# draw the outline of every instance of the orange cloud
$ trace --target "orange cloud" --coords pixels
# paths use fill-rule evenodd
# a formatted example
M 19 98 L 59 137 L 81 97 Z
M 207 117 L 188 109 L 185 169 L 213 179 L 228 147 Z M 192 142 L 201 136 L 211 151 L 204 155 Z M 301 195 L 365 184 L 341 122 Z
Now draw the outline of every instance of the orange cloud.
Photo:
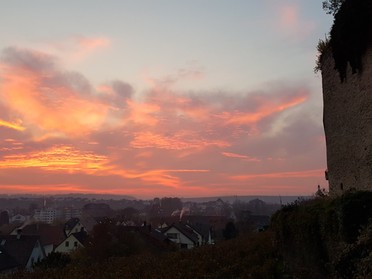
M 290 170 L 293 165 L 305 169 L 318 163 L 313 159 L 308 163 L 303 162 L 308 155 L 307 149 L 318 150 L 318 126 L 305 125 L 297 110 L 288 110 L 305 102 L 310 94 L 301 87 L 281 87 L 267 92 L 239 94 L 232 92 L 184 92 L 171 88 L 172 78 L 155 83 L 152 88 L 138 96 L 130 84 L 120 81 L 111 81 L 102 86 L 93 85 L 80 74 L 68 72 L 59 67 L 58 60 L 43 53 L 12 48 L 4 51 L 0 66 L 0 92 L 1 106 L 6 108 L 0 110 L 0 124 L 2 131 L 0 139 L 0 178 L 4 185 L 13 184 L 17 191 L 50 191 L 131 193 L 142 196 L 146 193 L 150 196 L 158 193 L 180 195 L 194 195 L 216 193 L 247 193 L 258 190 L 245 188 L 259 182 L 261 187 L 268 179 L 272 187 L 291 187 L 299 181 L 304 182 L 323 176 L 323 171 L 315 170 L 300 172 L 287 171 L 262 174 L 264 164 L 255 164 L 246 162 L 260 162 L 260 158 L 291 156 L 294 163 L 290 164 L 288 160 L 265 159 L 265 163 L 271 168 L 279 166 L 284 170 Z M 81 43 L 88 49 L 102 46 L 102 42 L 87 41 Z M 285 117 L 280 118 L 276 133 L 264 133 L 277 124 L 276 119 L 285 110 Z M 175 78 L 185 79 L 189 74 L 181 72 Z M 254 129 L 263 131 L 259 134 L 254 134 Z M 21 119 L 16 122 L 5 121 L 11 119 Z M 44 188 L 35 184 L 51 185 Z M 11 191 L 9 186 L 0 190 Z M 241 173 L 254 173 L 246 175 L 235 175 Z M 26 184 L 30 176 L 29 188 Z M 289 181 L 291 186 L 283 185 Z
M 257 111 L 244 113 L 245 112 L 225 112 L 216 116 L 224 120 L 226 124 L 235 124 L 239 125 L 250 124 L 254 124 L 260 121 L 265 118 L 270 116 L 276 113 L 281 112 L 287 109 L 302 103 L 306 101 L 307 97 L 302 96 L 300 97 L 296 97 L 291 100 L 284 103 L 280 103 L 278 104 L 272 103 L 267 99 L 267 104 L 263 104 L 261 107 L 257 108 Z
M 41 137 L 46 134 L 57 136 L 72 136 L 79 137 L 94 129 L 100 127 L 105 119 L 108 110 L 108 106 L 100 102 L 87 92 L 81 92 L 80 90 L 88 90 L 84 84 L 72 84 L 68 83 L 69 79 L 78 78 L 74 75 L 62 74 L 55 67 L 51 58 L 41 53 L 13 49 L 8 51 L 10 56 L 9 60 L 14 59 L 7 65 L 3 65 L 0 75 L 2 78 L 0 85 L 0 95 L 7 106 L 11 110 L 22 116 L 24 124 L 37 137 Z M 23 55 L 21 62 L 15 59 L 14 55 Z M 12 128 L 22 129 L 19 125 Z
M 24 131 L 25 129 L 25 128 L 17 123 L 14 123 L 8 122 L 4 120 L 0 119 L 0 126 L 6 127 L 12 129 L 19 131 Z
M 317 169 L 315 170 L 309 170 L 294 172 L 285 172 L 269 173 L 257 174 L 241 175 L 231 176 L 230 178 L 234 180 L 250 180 L 260 178 L 270 179 L 287 178 L 302 178 L 315 177 L 319 177 L 323 176 L 325 170 L 321 169 Z
M 170 187 L 177 188 L 181 188 L 183 185 L 182 180 L 178 177 L 174 175 L 171 175 L 171 173 L 201 173 L 210 172 L 207 170 L 152 170 L 154 171 L 149 171 L 141 175 L 141 179 L 144 181 L 154 183 L 165 186 Z
M 107 164 L 108 160 L 105 156 L 101 156 L 88 152 L 80 151 L 70 146 L 61 145 L 59 146 L 54 146 L 45 151 L 38 151 L 22 154 L 4 156 L 0 162 L 0 169 L 23 168 L 37 168 L 49 171 L 63 171 L 69 173 L 76 172 L 93 173 L 106 169 L 105 164 Z
M 160 113 L 160 108 L 158 104 L 144 103 L 137 102 L 130 100 L 127 101 L 129 112 L 130 110 L 130 116 L 126 119 L 128 122 L 132 122 L 137 124 L 141 124 L 149 126 L 155 126 L 158 124 L 159 120 L 156 115 L 159 111 Z
M 130 143 L 132 147 L 137 148 L 156 148 L 172 150 L 195 149 L 206 148 L 204 147 L 212 146 L 225 147 L 230 145 L 228 142 L 220 140 L 209 140 L 201 139 L 195 134 L 181 131 L 172 136 L 166 136 L 150 132 L 139 132 L 134 135 L 134 139 Z
M 111 169 L 110 173 L 122 176 L 123 178 L 130 179 L 140 179 L 142 186 L 147 185 L 145 184 L 151 185 L 155 185 L 153 184 L 174 188 L 182 188 L 183 184 L 184 184 L 182 180 L 174 174 L 181 173 L 185 174 L 190 173 L 190 174 L 201 173 L 206 173 L 210 171 L 208 170 L 182 169 L 164 169 L 144 170 L 140 171 L 136 170 L 115 170 Z
M 226 152 L 222 152 L 221 154 L 226 157 L 241 159 L 248 161 L 255 162 L 260 162 L 261 160 L 257 158 L 251 157 L 244 155 L 234 153 Z
M 83 189 L 80 185 L 64 184 L 59 184 L 57 183 L 53 185 L 48 185 L 47 189 L 46 189 L 45 185 L 1 185 L 0 187 L 0 191 L 4 191 L 7 193 L 24 193 L 41 194 L 45 194 L 46 190 L 48 191 L 49 194 L 75 193 L 82 193 L 82 189 L 85 194 L 86 193 L 96 193 L 96 191 L 87 189 Z
M 25 145 L 21 142 L 19 142 L 13 139 L 8 138 L 3 140 L 4 143 L 2 145 L 0 142 L 0 151 L 6 151 L 10 152 L 12 151 L 19 150 L 23 149 L 23 145 Z M 2 146 L 4 147 L 1 147 Z

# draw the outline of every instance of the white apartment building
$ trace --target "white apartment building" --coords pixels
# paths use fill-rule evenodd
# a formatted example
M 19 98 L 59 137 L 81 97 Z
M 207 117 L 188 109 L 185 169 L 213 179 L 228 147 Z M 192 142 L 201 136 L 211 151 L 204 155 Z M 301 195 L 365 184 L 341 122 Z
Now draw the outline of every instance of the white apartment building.
M 51 224 L 58 219 L 61 219 L 63 215 L 62 216 L 63 212 L 60 210 L 51 208 L 48 208 L 44 209 L 36 209 L 34 215 L 34 219 L 37 221 L 49 224 Z

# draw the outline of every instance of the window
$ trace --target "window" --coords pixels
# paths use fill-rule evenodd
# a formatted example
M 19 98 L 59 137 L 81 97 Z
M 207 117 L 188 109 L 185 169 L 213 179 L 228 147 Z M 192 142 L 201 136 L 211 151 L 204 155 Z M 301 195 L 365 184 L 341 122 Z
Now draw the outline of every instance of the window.
M 181 243 L 180 246 L 181 249 L 187 249 L 188 247 L 188 245 L 183 243 Z
M 66 241 L 65 243 L 65 247 L 69 247 L 69 241 Z
M 74 245 L 75 248 L 78 247 L 78 242 L 76 241 L 75 240 Z
M 178 239 L 178 234 L 176 233 L 167 233 L 167 237 L 170 239 Z

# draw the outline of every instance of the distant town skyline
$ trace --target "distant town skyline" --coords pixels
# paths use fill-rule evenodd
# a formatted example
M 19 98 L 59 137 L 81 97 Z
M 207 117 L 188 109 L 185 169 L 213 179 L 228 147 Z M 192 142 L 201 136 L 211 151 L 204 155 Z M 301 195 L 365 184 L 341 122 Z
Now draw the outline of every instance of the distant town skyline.
M 55 1 L 37 0 L 29 3 L 17 1 L 3 3 L 1 12 L 0 71 L 0 194 L 29 193 L 104 193 L 149 198 L 157 196 L 199 197 L 208 196 L 255 195 L 310 195 L 316 191 L 318 183 L 325 188 L 326 151 L 322 121 L 321 75 L 314 73 L 317 42 L 328 33 L 333 19 L 322 10 L 322 1 L 291 0 L 275 1 L 263 0 L 149 1 Z

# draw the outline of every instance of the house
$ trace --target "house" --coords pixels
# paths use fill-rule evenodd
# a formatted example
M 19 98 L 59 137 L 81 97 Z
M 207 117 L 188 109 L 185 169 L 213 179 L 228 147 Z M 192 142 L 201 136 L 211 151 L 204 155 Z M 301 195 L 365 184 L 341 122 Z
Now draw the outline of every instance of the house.
M 116 226 L 116 229 L 114 233 L 115 238 L 120 238 L 124 235 L 129 233 L 132 237 L 128 239 L 135 239 L 139 240 L 144 245 L 140 249 L 146 250 L 156 254 L 166 252 L 173 251 L 177 248 L 170 239 L 165 235 L 159 231 L 152 229 L 151 225 L 145 225 L 141 226 L 124 226 L 122 225 Z
M 199 223 L 196 223 L 192 224 L 186 224 L 186 226 L 190 228 L 198 237 L 199 241 L 199 245 L 214 244 L 214 239 L 212 227 L 207 224 Z
M 200 234 L 199 234 L 189 226 L 184 225 L 186 224 L 180 223 L 175 223 L 170 226 L 162 229 L 161 228 L 161 232 L 166 236 L 173 242 L 177 244 L 182 249 L 190 249 L 201 245 L 201 238 Z
M 21 266 L 20 265 L 13 257 L 12 257 L 8 254 L 4 248 L 0 245 L 0 273 L 3 272 L 11 271 Z
M 54 251 L 57 252 L 66 253 L 70 253 L 75 250 L 81 247 L 84 247 L 84 243 L 87 238 L 87 233 L 83 230 L 69 234 L 59 245 L 58 244 Z
M 84 227 L 80 221 L 80 219 L 78 218 L 72 218 L 65 223 L 64 231 L 67 237 L 68 236 L 70 235 L 70 234 L 79 232 L 84 230 Z
M 189 215 L 184 215 L 182 219 L 182 223 L 190 227 L 197 234 L 201 234 L 201 245 L 210 244 L 214 244 L 215 242 L 216 236 L 220 235 L 219 239 L 222 238 L 222 231 L 225 227 L 228 220 L 225 216 L 211 216 Z M 156 228 L 161 231 L 166 228 L 173 224 L 181 222 L 177 216 L 160 217 L 150 218 L 150 222 L 154 228 Z
M 41 244 L 38 236 L 22 235 L 20 231 L 17 235 L 4 235 L 0 236 L 0 247 L 6 261 L 10 262 L 15 261 L 18 267 L 30 269 L 33 267 L 33 264 L 43 259 L 45 255 L 43 248 Z
M 35 223 L 33 224 L 29 224 L 23 227 L 22 228 L 22 235 L 32 235 L 40 237 L 40 242 L 43 247 L 46 256 L 53 252 L 57 245 L 61 243 L 65 238 L 64 230 L 64 226 L 60 225 L 52 225 L 41 223 Z M 16 230 L 10 234 L 16 235 L 17 234 Z

